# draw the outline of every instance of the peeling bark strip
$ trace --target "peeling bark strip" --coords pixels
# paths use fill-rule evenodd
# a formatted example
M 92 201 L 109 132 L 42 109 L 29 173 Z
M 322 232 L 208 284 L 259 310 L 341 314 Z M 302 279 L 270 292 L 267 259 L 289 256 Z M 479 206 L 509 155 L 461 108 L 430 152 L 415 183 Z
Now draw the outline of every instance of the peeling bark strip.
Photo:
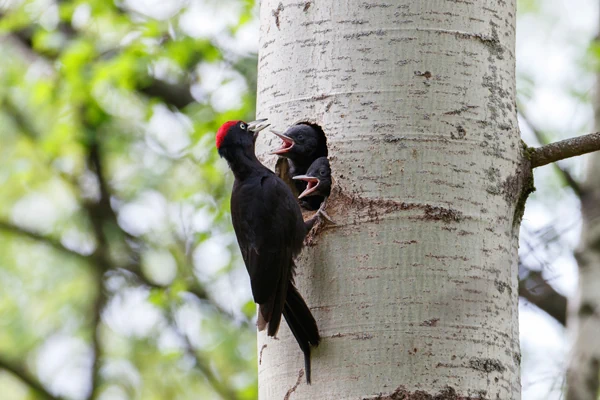
M 532 168 L 543 166 L 560 160 L 593 152 L 600 151 L 600 132 L 596 132 L 581 136 L 564 140 L 546 145 L 538 148 L 529 148 L 529 152 Z
M 366 399 L 383 392 L 380 398 L 431 399 L 520 399 L 517 278 L 518 224 L 527 194 L 532 188 L 517 127 L 515 101 L 514 36 L 515 0 L 491 1 L 447 1 L 381 0 L 311 1 L 307 9 L 305 0 L 262 0 L 257 93 L 257 117 L 268 117 L 274 129 L 281 130 L 298 121 L 311 121 L 324 129 L 336 188 L 328 200 L 327 212 L 338 225 L 317 225 L 307 239 L 310 243 L 297 260 L 296 284 L 316 317 L 323 340 L 312 356 L 313 384 L 295 386 L 302 361 L 292 334 L 282 325 L 277 342 L 258 334 L 258 350 L 267 343 L 259 369 L 259 399 L 280 400 L 292 392 L 290 400 Z M 267 154 L 280 143 L 272 134 L 259 135 L 256 147 L 259 158 L 272 169 L 277 157 Z M 395 394 L 388 393 L 403 384 Z

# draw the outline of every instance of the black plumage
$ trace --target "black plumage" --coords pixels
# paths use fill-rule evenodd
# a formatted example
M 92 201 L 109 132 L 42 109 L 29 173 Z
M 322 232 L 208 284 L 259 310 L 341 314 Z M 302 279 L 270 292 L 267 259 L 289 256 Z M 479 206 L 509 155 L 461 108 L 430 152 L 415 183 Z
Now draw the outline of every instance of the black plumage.
M 289 166 L 289 175 L 293 177 L 306 174 L 308 169 L 316 159 L 327 156 L 327 147 L 324 134 L 311 125 L 305 124 L 298 124 L 290 127 L 283 133 L 271 131 L 284 141 L 281 147 L 271 153 L 287 158 Z M 322 198 L 313 197 L 302 200 L 300 205 L 309 210 L 315 210 L 319 208 Z M 302 193 L 307 187 L 307 183 L 298 179 L 294 184 L 298 193 Z
M 254 147 L 258 131 L 266 127 L 261 123 L 248 125 L 241 121 L 233 121 L 223 125 L 217 134 L 217 146 L 219 154 L 226 159 L 235 177 L 231 200 L 231 208 L 232 220 L 237 239 L 250 279 L 254 301 L 259 305 L 258 326 L 259 330 L 267 329 L 268 336 L 275 336 L 277 332 L 283 315 L 304 354 L 307 383 L 311 380 L 310 347 L 318 345 L 320 338 L 316 322 L 308 307 L 294 285 L 294 258 L 301 251 L 304 238 L 315 222 L 318 215 L 306 222 L 303 221 L 301 210 L 289 187 L 269 169 L 262 165 L 256 157 Z
M 306 182 L 307 186 L 304 191 L 300 194 L 298 198 L 302 198 L 310 196 L 317 196 L 322 198 L 326 198 L 330 195 L 332 182 L 330 165 L 327 157 L 320 157 L 313 162 L 304 175 L 298 175 L 293 177 L 294 180 L 300 180 Z

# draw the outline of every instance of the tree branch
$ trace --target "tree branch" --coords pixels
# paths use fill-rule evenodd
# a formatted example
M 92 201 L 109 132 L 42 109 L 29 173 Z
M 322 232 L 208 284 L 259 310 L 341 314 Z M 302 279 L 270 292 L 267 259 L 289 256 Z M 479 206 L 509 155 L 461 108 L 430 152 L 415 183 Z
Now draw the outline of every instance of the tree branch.
M 79 258 L 85 262 L 91 262 L 100 269 L 105 269 L 100 266 L 104 263 L 94 255 L 87 255 L 81 254 L 62 245 L 59 240 L 34 232 L 28 230 L 4 221 L 0 221 L 0 231 L 2 231 L 24 237 L 47 245 L 70 256 L 74 256 Z M 169 290 L 168 286 L 157 284 L 148 279 L 141 270 L 139 263 L 134 262 L 124 266 L 119 266 L 113 269 L 121 269 L 132 275 L 133 278 L 140 284 L 152 288 L 163 290 Z M 207 292 L 199 285 L 191 285 L 184 290 L 200 300 L 205 301 L 211 301 Z M 214 306 L 220 313 L 233 319 L 231 314 L 213 302 Z M 243 320 L 243 326 L 249 326 L 249 321 Z
M 190 87 L 185 84 L 173 84 L 153 78 L 148 86 L 139 89 L 140 92 L 150 97 L 154 97 L 158 98 L 167 104 L 179 109 L 181 109 L 194 102 L 195 100 L 190 91 Z
M 41 395 L 45 398 L 51 400 L 60 400 L 60 397 L 55 396 L 50 393 L 38 380 L 30 375 L 23 367 L 16 365 L 10 361 L 0 356 L 0 369 L 7 371 L 16 377 L 20 380 L 25 384 Z
M 104 279 L 103 275 L 100 271 L 96 278 L 97 288 L 96 298 L 93 307 L 93 318 L 92 322 L 93 326 L 92 339 L 93 360 L 91 374 L 91 389 L 88 399 L 92 400 L 98 397 L 100 386 L 97 382 L 100 382 L 101 355 L 102 351 L 101 342 L 101 333 L 102 313 L 107 301 L 107 296 L 104 285 Z
M 66 247 L 58 240 L 26 229 L 4 221 L 0 221 L 0 230 L 9 233 L 21 236 L 36 241 L 40 242 L 69 255 L 77 257 L 85 261 L 90 261 L 92 257 L 90 256 L 79 253 Z
M 560 141 L 536 148 L 529 148 L 532 169 L 538 167 L 561 160 L 593 152 L 600 150 L 600 132 L 596 132 L 585 135 Z
M 169 83 L 150 76 L 149 84 L 136 90 L 146 96 L 158 98 L 166 104 L 176 108 L 181 109 L 196 101 L 191 94 L 189 85 L 184 82 L 180 83 Z M 31 47 L 31 43 L 23 37 L 16 34 L 4 35 L 0 37 L 0 43 L 5 43 L 17 50 L 25 60 L 31 63 L 42 60 L 46 70 L 54 72 L 52 65 L 45 56 L 39 54 Z M 117 50 L 114 54 L 118 54 Z
M 562 176 L 564 180 L 571 189 L 580 197 L 582 196 L 582 190 L 580 184 L 571 174 L 568 169 L 564 168 L 558 163 L 554 163 L 553 165 L 556 171 Z M 535 136 L 539 144 L 543 146 L 549 144 L 549 140 L 547 138 L 530 120 L 521 107 L 519 113 L 521 118 L 529 127 Z
M 555 319 L 558 322 L 564 326 L 566 325 L 567 307 L 567 299 L 548 284 L 539 271 L 529 271 L 529 275 L 524 279 L 519 282 L 519 295 L 539 308 Z

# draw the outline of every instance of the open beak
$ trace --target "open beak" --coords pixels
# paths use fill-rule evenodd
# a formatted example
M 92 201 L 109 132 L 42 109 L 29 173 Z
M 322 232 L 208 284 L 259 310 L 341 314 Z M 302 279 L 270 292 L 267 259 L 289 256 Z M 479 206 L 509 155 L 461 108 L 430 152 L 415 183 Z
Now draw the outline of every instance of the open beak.
M 282 133 L 278 132 L 274 130 L 271 130 L 271 132 L 280 138 L 283 142 L 282 147 L 272 152 L 269 154 L 273 154 L 280 155 L 288 152 L 291 150 L 295 143 L 293 139 L 286 135 Z
M 308 183 L 307 187 L 298 197 L 298 199 L 311 195 L 318 187 L 320 183 L 319 179 L 317 178 L 306 175 L 297 175 L 299 176 L 295 176 L 291 179 L 298 180 L 302 180 L 307 182 Z
M 248 123 L 248 131 L 254 132 L 253 133 L 255 138 L 257 137 L 259 132 L 264 129 L 271 125 L 265 121 L 267 121 L 266 117 L 265 119 L 261 119 L 254 121 Z

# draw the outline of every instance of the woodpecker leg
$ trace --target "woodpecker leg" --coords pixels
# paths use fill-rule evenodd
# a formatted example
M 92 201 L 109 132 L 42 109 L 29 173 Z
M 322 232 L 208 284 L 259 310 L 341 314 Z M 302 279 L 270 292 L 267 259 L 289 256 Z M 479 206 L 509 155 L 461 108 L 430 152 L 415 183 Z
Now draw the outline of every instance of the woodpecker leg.
M 326 197 L 313 217 L 307 221 L 305 221 L 305 225 L 307 229 L 307 232 L 310 231 L 318 219 L 322 218 L 334 225 L 337 225 L 325 211 L 326 206 L 327 204 L 327 200 L 328 198 Z
M 327 203 L 328 197 L 325 197 L 318 210 L 316 214 L 321 216 L 332 225 L 336 225 L 336 224 L 332 219 L 326 212 L 325 210 Z

